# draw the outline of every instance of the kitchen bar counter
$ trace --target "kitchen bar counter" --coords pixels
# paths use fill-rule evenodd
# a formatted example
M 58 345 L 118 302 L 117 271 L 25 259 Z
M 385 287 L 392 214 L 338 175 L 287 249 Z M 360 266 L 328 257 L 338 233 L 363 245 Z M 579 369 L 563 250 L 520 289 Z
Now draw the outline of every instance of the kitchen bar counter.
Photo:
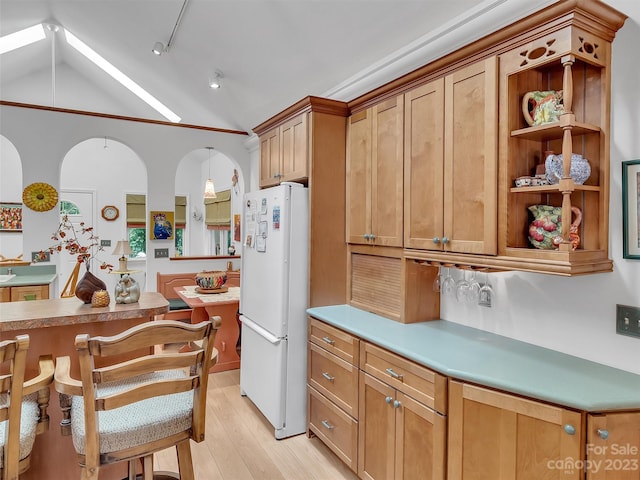
M 93 308 L 90 304 L 84 304 L 76 297 L 39 300 L 24 302 L 0 303 L 0 331 L 4 332 L 42 328 L 119 320 L 126 320 L 132 318 L 150 318 L 168 311 L 168 301 L 160 294 L 156 292 L 142 292 L 138 303 L 130 304 L 115 304 L 113 299 L 108 307 Z
M 49 353 L 55 358 L 62 356 L 71 356 L 71 373 L 74 378 L 79 379 L 78 354 L 74 344 L 77 334 L 103 335 L 113 335 L 144 322 L 153 321 L 155 316 L 169 311 L 169 302 L 158 292 L 143 292 L 137 304 L 115 304 L 113 299 L 108 307 L 94 308 L 75 297 L 5 303 L 0 303 L 0 338 L 12 338 L 19 334 L 29 334 L 30 345 L 27 355 L 27 379 L 37 373 L 38 356 Z M 80 470 L 70 436 L 61 436 L 59 425 L 62 416 L 57 393 L 52 384 L 50 404 L 47 411 L 50 416 L 50 429 L 36 438 L 31 459 L 31 467 L 20 476 L 20 480 L 65 479 L 80 479 Z M 127 464 L 126 462 L 107 466 L 100 469 L 100 480 L 119 480 L 127 476 Z
M 398 322 L 346 305 L 309 308 L 307 314 L 450 377 L 589 412 L 601 412 L 640 408 L 640 375 L 635 374 L 524 342 L 443 320 L 406 324 Z

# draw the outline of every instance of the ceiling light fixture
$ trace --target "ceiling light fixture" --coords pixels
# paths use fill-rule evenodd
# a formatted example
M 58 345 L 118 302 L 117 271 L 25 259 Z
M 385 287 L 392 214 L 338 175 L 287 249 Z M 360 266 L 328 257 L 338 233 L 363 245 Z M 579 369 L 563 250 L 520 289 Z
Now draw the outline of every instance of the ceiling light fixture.
M 24 29 L 17 32 L 0 37 L 0 54 L 2 54 L 28 45 L 46 38 L 44 28 L 42 24 L 38 24 Z
M 211 199 L 217 197 L 212 179 L 211 178 L 211 152 L 214 147 L 206 147 L 209 151 L 208 165 L 209 171 L 209 177 L 205 184 L 205 189 L 203 197 L 206 199 L 208 198 Z
M 176 33 L 178 28 L 180 24 L 185 11 L 189 0 L 184 0 L 183 4 L 180 11 L 169 40 L 166 46 L 160 41 L 156 41 L 152 49 L 152 53 L 158 56 L 162 55 L 163 53 L 168 52 L 170 48 L 173 44 Z
M 79 52 L 94 63 L 137 96 L 153 108 L 170 121 L 176 123 L 180 122 L 181 118 L 158 100 L 141 87 L 109 62 L 66 29 L 63 29 L 68 43 Z
M 162 42 L 159 42 L 159 41 L 155 43 L 153 49 L 152 47 L 152 51 L 155 55 L 159 56 L 166 51 L 165 47 Z
M 217 89 L 221 88 L 221 79 L 225 77 L 224 76 L 222 72 L 218 71 L 216 71 L 214 75 L 214 79 L 210 81 L 209 86 L 209 87 L 213 89 Z

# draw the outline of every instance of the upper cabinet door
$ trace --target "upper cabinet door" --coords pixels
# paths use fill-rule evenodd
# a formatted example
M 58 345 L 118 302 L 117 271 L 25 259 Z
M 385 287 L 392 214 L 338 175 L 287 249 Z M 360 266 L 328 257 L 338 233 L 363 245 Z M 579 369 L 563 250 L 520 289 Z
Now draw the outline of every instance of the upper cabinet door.
M 414 248 L 436 250 L 442 250 L 443 223 L 444 147 L 444 79 L 439 79 L 405 93 L 405 106 L 404 167 L 405 171 L 404 186 L 404 215 L 405 219 L 404 244 L 406 248 Z
M 348 120 L 347 160 L 346 169 L 347 184 L 346 189 L 346 222 L 347 242 L 363 244 L 368 243 L 368 236 L 371 230 L 370 209 L 370 186 L 371 130 L 371 119 L 372 113 L 369 109 L 352 115 Z
M 264 187 L 276 185 L 280 183 L 280 133 L 279 128 L 275 128 L 260 136 L 260 186 Z
M 403 96 L 401 95 L 350 116 L 348 124 L 347 180 L 347 241 L 351 243 L 392 246 L 402 246 L 403 240 Z
M 403 158 L 404 109 L 403 94 L 373 107 L 372 126 L 371 184 L 371 232 L 374 236 L 372 244 L 401 247 L 403 243 Z
M 457 252 L 495 255 L 497 251 L 497 147 L 498 140 L 497 123 L 498 114 L 497 57 L 492 57 L 456 71 L 445 78 L 445 86 L 444 215 L 444 235 L 450 240 L 444 249 Z
M 303 113 L 282 125 L 280 128 L 280 136 L 282 156 L 281 157 L 281 172 L 282 176 L 279 181 L 294 181 L 308 178 L 308 128 L 307 113 Z

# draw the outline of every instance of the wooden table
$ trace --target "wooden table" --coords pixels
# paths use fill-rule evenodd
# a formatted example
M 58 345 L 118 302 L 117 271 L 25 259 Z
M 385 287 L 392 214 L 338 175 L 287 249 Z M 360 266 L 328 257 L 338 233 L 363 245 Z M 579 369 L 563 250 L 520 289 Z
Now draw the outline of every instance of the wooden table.
M 115 304 L 113 300 L 108 307 L 95 308 L 84 304 L 76 297 L 57 299 L 0 303 L 0 340 L 8 339 L 20 334 L 29 334 L 30 346 L 27 356 L 27 378 L 34 376 L 38 370 L 38 356 L 49 353 L 55 358 L 61 356 L 70 356 L 72 361 L 72 375 L 79 379 L 79 368 L 74 341 L 77 334 L 86 333 L 93 335 L 113 335 L 140 323 L 153 320 L 154 316 L 168 312 L 169 303 L 161 294 L 154 292 L 143 292 L 136 304 Z M 80 479 L 80 470 L 71 436 L 61 436 L 59 425 L 62 416 L 57 392 L 52 384 L 48 413 L 50 417 L 49 431 L 37 436 L 31 457 L 31 467 L 20 476 L 20 480 L 69 479 Z M 127 463 L 106 466 L 100 469 L 100 480 L 119 480 L 127 476 Z
M 236 349 L 239 336 L 239 328 L 237 320 L 237 314 L 239 305 L 240 287 L 228 287 L 228 291 L 224 293 L 201 294 L 196 291 L 196 286 L 184 286 L 182 287 L 175 287 L 175 291 L 186 304 L 192 309 L 191 322 L 196 323 L 207 320 L 213 316 L 221 316 L 222 324 L 216 335 L 215 347 L 218 351 L 218 362 L 211 368 L 210 372 L 217 372 L 240 368 L 240 358 Z

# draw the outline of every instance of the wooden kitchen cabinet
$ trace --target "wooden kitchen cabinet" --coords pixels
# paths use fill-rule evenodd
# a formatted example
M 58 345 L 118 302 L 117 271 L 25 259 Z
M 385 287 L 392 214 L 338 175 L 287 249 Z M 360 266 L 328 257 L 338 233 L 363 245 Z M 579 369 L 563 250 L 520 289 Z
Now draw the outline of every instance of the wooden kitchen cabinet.
M 502 219 L 499 250 L 506 260 L 516 262 L 520 268 L 568 275 L 612 271 L 612 262 L 608 257 L 609 221 L 610 147 L 611 43 L 616 30 L 622 26 L 625 17 L 601 2 L 590 2 L 584 5 L 589 11 L 588 15 L 607 20 L 589 27 L 577 22 L 550 30 L 536 29 L 527 44 L 500 54 L 500 116 L 501 120 L 500 139 L 501 163 L 503 167 L 501 190 L 504 194 L 499 205 L 499 215 Z M 556 249 L 545 250 L 534 248 L 529 241 L 529 225 L 533 219 L 529 211 L 531 205 L 548 205 L 562 208 L 562 228 Z M 532 91 L 562 91 L 564 112 L 557 121 L 531 126 L 525 121 L 522 102 L 526 93 Z M 549 151 L 562 155 L 564 170 L 561 178 L 551 185 L 516 187 L 513 182 L 517 177 L 535 174 L 536 166 L 544 164 Z M 584 184 L 579 184 L 569 175 L 572 154 L 580 154 L 589 161 L 591 173 Z M 570 231 L 571 224 L 577 217 L 571 207 L 579 209 L 582 218 L 574 233 Z M 580 238 L 577 248 L 571 244 L 573 234 Z
M 33 300 L 49 299 L 49 284 L 44 285 L 36 285 L 22 286 L 4 287 L 0 288 L 0 302 L 9 302 Z
M 280 183 L 280 160 L 281 156 L 280 141 L 280 129 L 277 127 L 259 136 L 260 146 L 260 187 L 263 188 L 276 185 Z
M 309 277 L 313 279 L 309 289 L 309 307 L 346 303 L 346 266 L 347 246 L 345 242 L 345 188 L 336 188 L 345 185 L 346 127 L 348 108 L 345 102 L 312 96 L 308 96 L 253 128 L 260 141 L 260 188 L 278 184 L 282 181 L 294 181 L 307 185 L 309 193 L 310 242 L 309 247 Z
M 404 166 L 405 209 L 404 248 L 415 248 L 440 251 L 495 255 L 497 247 L 497 57 L 490 57 L 405 93 L 405 131 Z
M 445 478 L 445 468 L 446 416 L 433 408 L 437 405 L 443 405 L 442 411 L 446 411 L 446 379 L 432 371 L 368 343 L 361 348 L 359 408 L 359 426 L 358 475 L 366 479 L 408 479 L 433 480 Z
M 621 413 L 589 414 L 587 420 L 587 480 L 640 480 L 640 412 L 625 412 Z
M 347 243 L 392 246 L 402 247 L 403 240 L 403 96 L 400 95 L 353 114 L 348 118 L 347 137 L 347 173 L 346 196 L 347 213 L 346 235 Z
M 307 375 L 308 383 L 308 431 L 316 435 L 346 464 L 357 473 L 358 404 L 358 377 L 359 339 L 347 333 L 311 318 L 309 322 Z
M 263 188 L 276 185 L 284 181 L 299 181 L 306 182 L 308 175 L 308 114 L 304 112 L 260 136 L 260 187 Z
M 449 384 L 448 441 L 448 480 L 460 480 L 472 478 L 476 480 L 528 480 L 557 479 L 578 480 L 584 478 L 580 468 L 565 468 L 566 464 L 581 461 L 584 457 L 584 438 L 583 415 L 578 412 L 452 380 Z

